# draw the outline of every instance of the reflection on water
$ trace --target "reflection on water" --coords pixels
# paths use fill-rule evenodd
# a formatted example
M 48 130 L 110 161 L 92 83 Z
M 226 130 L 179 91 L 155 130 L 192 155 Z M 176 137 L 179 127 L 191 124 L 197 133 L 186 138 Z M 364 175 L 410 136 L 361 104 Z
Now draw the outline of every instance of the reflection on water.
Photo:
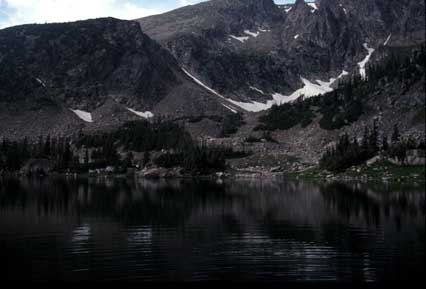
M 299 181 L 279 180 L 260 181 L 256 180 L 227 181 L 223 183 L 184 180 L 160 181 L 109 179 L 0 179 L 0 253 L 6 265 L 5 278 L 17 279 L 114 280 L 120 279 L 145 280 L 269 280 L 287 281 L 310 280 L 357 281 L 388 281 L 396 279 L 421 278 L 425 270 L 425 201 L 424 186 L 349 183 L 317 184 Z

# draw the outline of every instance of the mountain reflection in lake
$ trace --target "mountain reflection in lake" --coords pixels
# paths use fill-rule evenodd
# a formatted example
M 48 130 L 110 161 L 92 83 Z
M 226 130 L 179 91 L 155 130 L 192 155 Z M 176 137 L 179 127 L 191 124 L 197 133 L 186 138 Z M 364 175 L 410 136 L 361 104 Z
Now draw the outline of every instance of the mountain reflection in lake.
M 62 280 L 158 280 L 162 281 L 193 280 L 350 281 L 389 281 L 422 278 L 425 271 L 425 201 L 424 186 L 404 186 L 348 184 L 337 183 L 320 185 L 299 181 L 280 180 L 258 181 L 239 180 L 221 183 L 188 180 L 162 181 L 107 179 L 75 179 L 52 178 L 43 180 L 21 179 L 0 179 L 0 255 L 5 266 L 3 279 Z

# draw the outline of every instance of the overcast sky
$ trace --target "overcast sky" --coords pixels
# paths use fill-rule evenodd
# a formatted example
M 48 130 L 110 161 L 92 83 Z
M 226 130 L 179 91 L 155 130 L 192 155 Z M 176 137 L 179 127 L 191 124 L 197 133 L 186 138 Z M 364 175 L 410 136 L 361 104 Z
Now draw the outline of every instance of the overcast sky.
M 0 0 L 0 29 L 11 26 L 30 23 L 63 22 L 110 16 L 122 19 L 133 19 L 164 12 L 183 6 L 198 3 L 206 0 L 108 0 Z M 274 0 L 277 4 L 294 2 L 294 0 Z

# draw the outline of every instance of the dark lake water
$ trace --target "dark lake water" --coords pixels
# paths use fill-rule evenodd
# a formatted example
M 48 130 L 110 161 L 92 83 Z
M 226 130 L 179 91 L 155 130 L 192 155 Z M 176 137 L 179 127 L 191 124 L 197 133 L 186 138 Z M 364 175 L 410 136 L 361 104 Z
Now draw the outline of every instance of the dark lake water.
M 247 180 L 218 182 L 181 180 L 177 181 L 143 181 L 112 179 L 56 179 L 39 180 L 0 179 L 0 257 L 3 264 L 2 279 L 61 280 L 149 280 L 172 281 L 215 280 L 328 281 L 345 281 L 366 282 L 421 279 L 425 273 L 425 185 L 345 184 L 340 183 L 322 184 L 284 180 Z

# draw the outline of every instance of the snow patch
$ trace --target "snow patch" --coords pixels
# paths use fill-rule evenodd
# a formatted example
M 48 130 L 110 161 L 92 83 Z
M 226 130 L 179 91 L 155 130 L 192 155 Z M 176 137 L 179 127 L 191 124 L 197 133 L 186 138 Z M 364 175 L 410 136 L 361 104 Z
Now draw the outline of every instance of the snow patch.
M 86 122 L 91 123 L 93 123 L 93 121 L 91 113 L 85 111 L 79 110 L 77 110 L 69 109 L 73 112 L 81 119 Z
M 258 31 L 265 33 L 265 32 L 269 32 L 272 30 L 266 29 L 258 28 Z
M 348 13 L 347 11 L 343 6 L 343 4 L 339 4 L 339 5 L 347 16 Z
M 316 4 L 317 3 L 310 2 L 312 3 L 307 3 L 307 5 L 308 5 L 312 8 L 313 8 L 311 11 L 311 13 L 313 13 L 318 10 L 318 8 Z
M 244 33 L 255 38 L 259 36 L 260 32 L 259 31 L 257 32 L 252 32 L 249 30 L 244 30 Z
M 298 39 L 300 35 L 298 34 L 294 36 L 294 39 Z
M 366 66 L 370 59 L 372 55 L 375 50 L 376 49 L 370 48 L 369 48 L 367 43 L 364 43 L 363 46 L 368 52 L 368 54 L 362 61 L 358 63 L 358 65 L 360 68 L 361 69 L 359 71 L 361 76 L 364 80 L 366 77 Z
M 265 94 L 264 91 L 257 88 L 253 86 L 250 86 L 249 89 L 259 92 L 259 93 L 264 95 Z
M 125 108 L 129 111 L 141 117 L 147 119 L 155 117 L 153 113 L 148 111 L 144 112 L 140 112 L 132 109 L 130 108 Z
M 387 38 L 383 45 L 386 46 L 387 46 L 392 36 L 392 34 L 390 34 Z
M 248 40 L 249 40 L 249 37 L 239 37 L 232 35 L 230 35 L 230 37 L 241 42 L 242 43 L 243 43 Z

